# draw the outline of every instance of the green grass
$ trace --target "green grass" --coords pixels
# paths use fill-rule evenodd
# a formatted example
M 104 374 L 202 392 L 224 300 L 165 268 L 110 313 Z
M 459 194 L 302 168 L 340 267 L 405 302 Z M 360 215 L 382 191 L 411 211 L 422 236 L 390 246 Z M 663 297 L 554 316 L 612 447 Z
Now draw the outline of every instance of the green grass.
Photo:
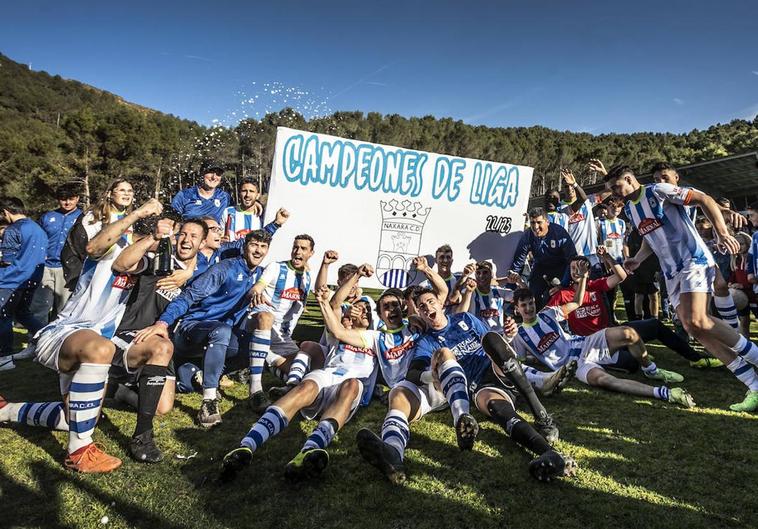
M 659 365 L 681 372 L 700 407 L 689 411 L 668 404 L 591 389 L 575 381 L 558 397 L 544 400 L 562 428 L 558 450 L 572 455 L 581 466 L 577 478 L 547 485 L 533 481 L 526 470 L 530 457 L 511 443 L 499 428 L 485 421 L 474 452 L 461 454 L 457 449 L 448 411 L 430 415 L 414 425 L 406 460 L 410 479 L 406 486 L 392 487 L 360 458 L 353 439 L 362 426 L 378 430 L 386 410 L 378 402 L 363 410 L 340 432 L 330 448 L 331 462 L 320 482 L 293 486 L 283 480 L 283 466 L 298 452 L 314 421 L 297 421 L 255 454 L 253 464 L 232 486 L 222 487 L 213 482 L 223 453 L 237 444 L 254 419 L 244 403 L 246 388 L 239 384 L 226 393 L 222 405 L 224 424 L 208 433 L 193 423 L 200 401 L 199 395 L 179 395 L 173 412 L 156 420 L 156 437 L 167 458 L 160 465 L 148 466 L 131 462 L 126 447 L 134 426 L 134 412 L 106 408 L 95 438 L 125 463 L 118 471 L 107 475 L 76 475 L 62 468 L 66 434 L 27 427 L 0 428 L 0 527 L 158 527 L 163 529 L 220 527 L 407 528 L 487 527 L 538 528 L 652 527 L 699 528 L 758 527 L 758 496 L 753 489 L 758 483 L 758 416 L 728 412 L 725 406 L 743 397 L 743 387 L 724 368 L 700 371 L 689 368 L 684 360 L 660 346 L 649 347 Z M 11 400 L 57 400 L 57 379 L 53 372 L 27 361 L 0 376 L 0 393 Z M 311 312 L 304 317 L 300 338 L 316 338 L 320 320 Z M 198 453 L 191 460 L 176 457 Z

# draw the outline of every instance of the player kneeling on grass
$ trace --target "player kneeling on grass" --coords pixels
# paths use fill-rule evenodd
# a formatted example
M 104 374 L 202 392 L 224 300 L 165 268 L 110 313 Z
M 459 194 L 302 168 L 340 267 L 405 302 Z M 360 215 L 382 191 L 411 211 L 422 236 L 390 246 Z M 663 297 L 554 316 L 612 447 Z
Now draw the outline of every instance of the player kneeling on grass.
M 414 382 L 432 379 L 448 401 L 453 417 L 459 449 L 472 450 L 479 429 L 478 424 L 469 412 L 471 398 L 479 411 L 501 426 L 515 443 L 538 454 L 529 466 L 530 473 L 537 479 L 545 481 L 572 474 L 575 467 L 574 461 L 557 453 L 545 438 L 558 439 L 558 431 L 521 370 L 515 357 L 504 358 L 497 349 L 488 345 L 486 353 L 482 343 L 489 331 L 480 320 L 467 312 L 446 317 L 443 307 L 435 293 L 429 290 L 421 290 L 416 294 L 415 302 L 419 315 L 427 325 L 427 329 L 417 343 L 408 378 L 415 378 L 413 373 L 420 364 L 426 366 Z M 529 403 L 541 434 L 515 412 L 516 396 L 523 396 Z
M 311 371 L 297 386 L 267 408 L 240 443 L 240 447 L 231 451 L 224 456 L 219 479 L 223 482 L 231 481 L 239 471 L 250 464 L 254 452 L 258 449 L 271 437 L 282 431 L 299 411 L 307 419 L 320 418 L 320 422 L 307 439 L 301 451 L 286 466 L 285 475 L 288 479 L 297 480 L 318 476 L 328 464 L 329 458 L 326 448 L 338 431 L 354 415 L 359 403 L 363 386 L 359 379 L 368 377 L 373 372 L 375 357 L 372 349 L 355 347 L 338 341 L 331 336 L 324 369 Z M 363 309 L 351 312 L 353 329 L 369 329 L 371 316 L 368 303 L 360 301 L 354 305 Z M 318 291 L 317 297 L 322 310 L 331 311 L 328 301 L 328 290 Z M 330 314 L 334 318 L 340 317 Z
M 521 358 L 525 357 L 527 352 L 532 354 L 543 364 L 553 371 L 572 361 L 577 361 L 576 377 L 581 381 L 589 385 L 629 394 L 659 399 L 692 408 L 696 405 L 690 394 L 682 388 L 669 389 L 665 386 L 653 387 L 636 381 L 616 378 L 605 371 L 604 366 L 611 366 L 617 363 L 620 350 L 626 349 L 642 367 L 643 374 L 648 378 L 667 382 L 681 382 L 684 378 L 676 373 L 659 369 L 649 358 L 644 344 L 635 330 L 628 327 L 619 327 L 604 329 L 586 337 L 567 334 L 560 324 L 570 313 L 579 308 L 584 297 L 589 267 L 586 262 L 577 262 L 579 282 L 578 280 L 574 300 L 561 306 L 546 307 L 537 313 L 534 295 L 527 289 L 519 289 L 514 294 L 515 309 L 524 321 L 519 327 L 506 323 L 508 337 Z

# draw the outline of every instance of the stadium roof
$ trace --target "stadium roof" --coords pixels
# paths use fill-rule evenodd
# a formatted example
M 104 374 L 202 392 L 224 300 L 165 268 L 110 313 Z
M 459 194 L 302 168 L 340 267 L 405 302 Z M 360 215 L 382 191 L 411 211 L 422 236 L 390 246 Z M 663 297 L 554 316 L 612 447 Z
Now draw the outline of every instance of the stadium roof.
M 730 199 L 738 210 L 744 210 L 750 204 L 758 200 L 758 150 L 702 162 L 676 167 L 681 179 L 681 184 L 694 187 L 716 198 L 721 197 L 726 197 Z M 542 195 L 530 197 L 529 207 L 542 206 L 543 201 Z M 587 193 L 595 192 L 604 188 L 604 184 L 599 183 L 583 187 Z M 650 173 L 637 176 L 641 183 L 648 183 L 653 180 Z

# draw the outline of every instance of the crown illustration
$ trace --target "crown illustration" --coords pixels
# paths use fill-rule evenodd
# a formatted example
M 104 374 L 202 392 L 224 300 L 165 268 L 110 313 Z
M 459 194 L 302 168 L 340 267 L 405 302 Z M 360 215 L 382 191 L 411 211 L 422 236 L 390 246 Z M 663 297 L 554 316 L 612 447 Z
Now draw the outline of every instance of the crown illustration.
M 431 208 L 422 206 L 420 202 L 412 202 L 409 200 L 400 201 L 393 199 L 388 202 L 380 201 L 383 219 L 414 219 L 424 224 Z

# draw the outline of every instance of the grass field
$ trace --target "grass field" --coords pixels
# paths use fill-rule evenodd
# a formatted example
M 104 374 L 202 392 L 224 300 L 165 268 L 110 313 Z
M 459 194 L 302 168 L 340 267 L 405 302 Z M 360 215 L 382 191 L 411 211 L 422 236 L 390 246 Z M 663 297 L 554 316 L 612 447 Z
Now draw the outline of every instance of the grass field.
M 513 445 L 499 428 L 481 418 L 483 428 L 473 453 L 458 452 L 448 411 L 430 415 L 414 425 L 406 460 L 410 481 L 403 487 L 393 487 L 360 458 L 353 438 L 362 426 L 377 430 L 387 410 L 376 402 L 360 411 L 330 446 L 331 462 L 320 481 L 292 487 L 283 477 L 283 466 L 298 452 L 314 421 L 297 421 L 255 455 L 252 467 L 229 487 L 213 482 L 223 453 L 235 446 L 254 420 L 245 403 L 246 387 L 237 384 L 222 399 L 223 424 L 208 433 L 193 423 L 200 401 L 200 395 L 179 395 L 173 412 L 156 420 L 156 437 L 167 458 L 154 467 L 131 462 L 126 448 L 136 420 L 133 412 L 107 408 L 94 438 L 125 463 L 117 472 L 106 475 L 76 475 L 62 468 L 66 434 L 27 427 L 0 428 L 0 527 L 158 527 L 163 529 L 224 527 L 383 528 L 538 528 L 657 527 L 686 528 L 758 527 L 758 496 L 753 488 L 758 482 L 758 416 L 728 412 L 725 406 L 743 397 L 743 387 L 724 368 L 701 371 L 689 368 L 684 360 L 658 345 L 649 347 L 659 365 L 681 372 L 699 407 L 688 411 L 668 404 L 592 390 L 575 381 L 559 396 L 544 401 L 562 428 L 558 449 L 573 456 L 581 466 L 576 478 L 546 485 L 533 481 L 526 470 L 530 456 Z M 10 400 L 58 400 L 56 374 L 25 360 L 15 370 L 0 374 L 0 393 Z M 321 332 L 311 306 L 299 338 L 314 338 Z

